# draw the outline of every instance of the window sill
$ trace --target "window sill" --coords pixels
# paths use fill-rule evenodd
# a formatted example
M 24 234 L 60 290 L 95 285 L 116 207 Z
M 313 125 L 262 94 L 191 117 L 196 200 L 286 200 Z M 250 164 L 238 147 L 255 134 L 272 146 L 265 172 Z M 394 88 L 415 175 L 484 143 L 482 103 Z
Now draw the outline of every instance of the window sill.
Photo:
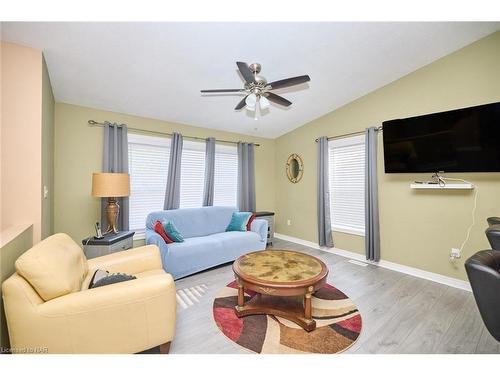
M 340 227 L 331 227 L 332 231 L 344 233 L 354 235 L 364 237 L 366 232 L 352 228 Z

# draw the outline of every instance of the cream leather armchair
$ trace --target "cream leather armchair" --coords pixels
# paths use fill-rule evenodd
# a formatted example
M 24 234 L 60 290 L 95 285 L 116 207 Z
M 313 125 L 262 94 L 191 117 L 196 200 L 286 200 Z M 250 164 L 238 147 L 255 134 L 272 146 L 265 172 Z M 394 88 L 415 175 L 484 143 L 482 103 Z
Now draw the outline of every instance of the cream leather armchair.
M 35 245 L 15 262 L 16 272 L 2 284 L 2 291 L 11 347 L 16 352 L 81 353 L 135 353 L 159 346 L 161 352 L 167 352 L 174 335 L 176 318 L 176 294 L 173 278 L 163 270 L 159 250 L 153 245 L 136 248 L 93 259 L 87 261 L 81 248 L 66 234 L 56 234 Z M 88 285 L 95 269 L 133 274 L 137 279 L 91 289 Z

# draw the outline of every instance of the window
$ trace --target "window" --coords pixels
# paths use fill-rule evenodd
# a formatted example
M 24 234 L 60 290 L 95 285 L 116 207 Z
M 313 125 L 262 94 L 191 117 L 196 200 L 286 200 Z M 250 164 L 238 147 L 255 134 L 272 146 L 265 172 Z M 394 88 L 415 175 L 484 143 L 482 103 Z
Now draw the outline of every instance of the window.
M 222 145 L 216 144 L 215 151 L 216 152 L 215 159 L 214 193 L 214 206 L 228 206 L 237 207 L 237 181 L 238 165 L 237 148 L 234 146 Z
M 170 147 L 170 139 L 162 137 L 133 134 L 129 133 L 128 138 L 129 168 L 131 189 L 131 193 L 129 199 L 129 222 L 130 230 L 136 231 L 139 235 L 144 232 L 145 223 L 147 215 L 151 212 L 163 209 L 168 171 Z
M 330 205 L 332 225 L 332 230 L 359 235 L 364 235 L 365 231 L 365 199 L 364 195 L 365 187 L 365 135 L 357 136 L 329 141 L 329 176 L 330 198 Z
M 146 218 L 149 213 L 163 209 L 168 173 L 170 150 L 170 138 L 129 133 L 128 137 L 129 171 L 131 183 L 131 193 L 129 199 L 129 223 L 130 229 L 136 232 L 136 238 L 141 238 L 144 232 Z M 205 142 L 184 141 L 183 146 L 181 163 L 180 208 L 201 207 L 203 202 L 204 177 L 205 173 Z M 236 147 L 216 144 L 214 190 L 214 205 L 229 206 L 237 206 L 237 174 L 238 164 Z
M 181 165 L 180 199 L 180 208 L 201 207 L 203 202 L 204 177 L 205 173 L 205 143 L 189 141 L 184 140 L 183 145 Z

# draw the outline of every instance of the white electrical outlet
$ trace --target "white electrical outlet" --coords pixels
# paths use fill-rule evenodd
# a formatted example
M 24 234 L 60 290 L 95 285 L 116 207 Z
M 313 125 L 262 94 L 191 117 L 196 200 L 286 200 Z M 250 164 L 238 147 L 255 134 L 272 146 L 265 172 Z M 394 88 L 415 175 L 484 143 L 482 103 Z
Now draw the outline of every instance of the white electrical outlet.
M 291 219 L 287 219 L 287 225 L 290 226 L 291 224 Z
M 450 254 L 450 258 L 460 258 L 461 256 L 461 254 L 460 249 L 456 248 L 452 248 Z

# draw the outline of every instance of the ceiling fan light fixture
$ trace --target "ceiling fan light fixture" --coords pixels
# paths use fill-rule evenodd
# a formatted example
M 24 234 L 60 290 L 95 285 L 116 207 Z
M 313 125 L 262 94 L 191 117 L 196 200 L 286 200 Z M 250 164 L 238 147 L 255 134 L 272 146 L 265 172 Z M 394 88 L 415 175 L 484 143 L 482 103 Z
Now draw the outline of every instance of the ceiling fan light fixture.
M 261 96 L 259 100 L 260 108 L 263 110 L 268 108 L 270 104 L 268 99 L 266 98 L 267 97 Z
M 250 93 L 245 100 L 247 107 L 255 107 L 257 101 L 257 97 L 254 93 Z

